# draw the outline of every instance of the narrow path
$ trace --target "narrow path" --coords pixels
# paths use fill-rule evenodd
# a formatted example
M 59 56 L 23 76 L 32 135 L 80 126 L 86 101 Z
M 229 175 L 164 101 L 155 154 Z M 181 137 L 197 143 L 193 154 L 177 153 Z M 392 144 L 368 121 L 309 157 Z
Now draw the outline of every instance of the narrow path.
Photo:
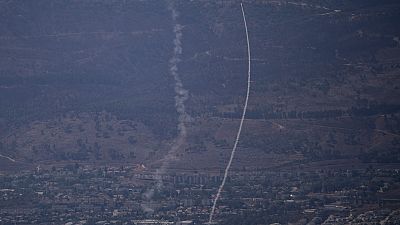
M 0 157 L 7 159 L 12 162 L 16 163 L 16 160 L 12 159 L 11 157 L 5 156 L 1 154 L 0 153 Z

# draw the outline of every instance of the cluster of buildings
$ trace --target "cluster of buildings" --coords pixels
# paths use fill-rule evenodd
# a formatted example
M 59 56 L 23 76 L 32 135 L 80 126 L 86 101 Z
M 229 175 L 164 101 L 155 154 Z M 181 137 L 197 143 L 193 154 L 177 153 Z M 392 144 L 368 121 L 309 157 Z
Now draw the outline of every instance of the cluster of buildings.
M 84 166 L 70 165 L 32 171 L 24 171 L 17 174 L 0 174 L 0 224 L 172 224 L 207 224 L 212 202 L 222 177 L 221 172 L 171 171 L 160 178 L 150 171 L 124 166 L 108 167 Z M 231 173 L 216 210 L 215 221 L 219 224 L 344 224 L 363 224 L 367 223 L 394 224 L 400 221 L 400 171 L 395 169 L 382 170 L 370 168 L 361 170 L 324 170 L 306 171 L 235 171 Z M 157 187 L 158 179 L 161 179 L 162 186 Z

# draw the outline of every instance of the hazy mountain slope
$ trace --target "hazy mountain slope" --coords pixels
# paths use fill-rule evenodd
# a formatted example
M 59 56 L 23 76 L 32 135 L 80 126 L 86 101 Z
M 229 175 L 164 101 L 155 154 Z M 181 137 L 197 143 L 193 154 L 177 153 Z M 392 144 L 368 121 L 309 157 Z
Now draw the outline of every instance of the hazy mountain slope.
M 177 117 L 174 96 L 174 82 L 169 72 L 169 61 L 173 53 L 174 25 L 167 5 L 158 1 L 38 1 L 32 2 L 0 1 L 0 153 L 14 158 L 25 163 L 79 161 L 98 161 L 158 164 L 176 135 Z M 271 167 L 290 162 L 344 158 L 354 160 L 385 162 L 399 162 L 400 104 L 399 100 L 400 26 L 400 4 L 395 1 L 246 1 L 245 5 L 252 49 L 253 80 L 248 117 L 234 166 Z M 178 65 L 183 84 L 190 94 L 185 108 L 191 117 L 186 143 L 172 167 L 187 168 L 219 168 L 227 159 L 237 127 L 246 87 L 246 46 L 239 1 L 178 1 L 174 4 L 179 15 L 178 20 L 182 27 L 182 59 Z

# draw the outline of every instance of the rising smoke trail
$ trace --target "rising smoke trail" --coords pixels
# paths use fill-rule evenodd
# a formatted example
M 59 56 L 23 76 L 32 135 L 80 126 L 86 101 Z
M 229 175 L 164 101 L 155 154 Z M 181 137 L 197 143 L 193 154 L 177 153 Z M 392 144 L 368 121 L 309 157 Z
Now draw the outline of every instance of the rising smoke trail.
M 172 15 L 172 19 L 174 23 L 174 29 L 173 29 L 175 36 L 173 43 L 174 43 L 174 49 L 172 58 L 169 61 L 170 73 L 173 77 L 175 82 L 175 104 L 176 110 L 178 114 L 178 135 L 174 142 L 172 146 L 165 157 L 161 166 L 157 171 L 158 181 L 157 187 L 160 188 L 162 185 L 162 181 L 160 175 L 164 173 L 167 167 L 171 161 L 176 159 L 176 155 L 177 151 L 181 148 L 185 141 L 187 136 L 187 132 L 186 125 L 189 117 L 185 109 L 185 102 L 188 98 L 188 91 L 184 88 L 178 72 L 178 64 L 181 60 L 180 57 L 182 54 L 182 26 L 177 21 L 179 14 L 171 3 L 169 6 L 169 11 L 170 9 Z
M 236 138 L 227 167 L 226 167 L 223 179 L 213 203 L 212 209 L 209 218 L 209 224 L 211 224 L 213 219 L 214 214 L 216 205 L 219 198 L 220 198 L 221 192 L 223 189 L 233 160 L 236 150 L 240 137 L 241 132 L 247 109 L 248 102 L 250 90 L 251 80 L 251 61 L 249 38 L 247 26 L 243 5 L 241 2 L 241 7 L 243 19 L 244 24 L 245 28 L 247 42 L 248 64 L 248 70 L 247 89 L 246 98 L 240 123 Z
M 173 54 L 169 61 L 169 70 L 175 82 L 175 104 L 176 110 L 178 114 L 178 123 L 177 127 L 178 131 L 178 134 L 166 156 L 162 159 L 162 164 L 159 169 L 157 169 L 155 177 L 156 181 L 156 189 L 159 190 L 163 187 L 162 174 L 164 174 L 166 169 L 171 161 L 176 160 L 176 154 L 178 150 L 182 147 L 185 142 L 187 135 L 186 123 L 189 121 L 189 117 L 185 109 L 185 102 L 188 98 L 188 91 L 184 88 L 178 72 L 178 64 L 181 60 L 180 58 L 182 54 L 182 30 L 183 26 L 177 22 L 179 15 L 172 3 L 167 7 L 171 12 L 174 25 L 173 31 L 175 35 L 173 42 L 174 46 Z M 144 195 L 146 199 L 151 200 L 155 190 L 150 188 Z

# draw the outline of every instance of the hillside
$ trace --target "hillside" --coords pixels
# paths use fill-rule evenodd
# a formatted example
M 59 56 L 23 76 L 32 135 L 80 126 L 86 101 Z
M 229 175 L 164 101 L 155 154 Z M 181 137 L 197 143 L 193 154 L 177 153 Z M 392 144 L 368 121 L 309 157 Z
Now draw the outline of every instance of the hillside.
M 155 1 L 65 1 L 42 0 L 33 2 L 13 1 L 0 1 L 0 154 L 16 161 L 1 157 L 0 170 L 14 169 L 17 163 L 28 167 L 40 164 L 73 163 L 109 163 L 142 164 L 157 169 L 177 137 L 179 116 L 175 104 L 175 82 L 170 70 L 174 49 L 174 27 L 178 22 L 182 30 L 182 54 L 177 65 L 182 84 L 189 94 L 185 104 L 187 115 L 187 138 L 170 167 L 182 169 L 221 169 L 228 159 L 239 123 L 245 95 L 247 66 L 246 43 L 239 1 L 177 1 L 172 3 Z M 244 3 L 247 17 L 252 55 L 252 86 L 248 112 L 234 165 L 235 169 L 250 168 L 271 168 L 329 160 L 345 160 L 349 163 L 400 163 L 400 78 L 400 2 L 387 0 L 383 1 L 287 1 L 249 0 Z M 171 12 L 171 3 L 179 15 L 174 23 Z

